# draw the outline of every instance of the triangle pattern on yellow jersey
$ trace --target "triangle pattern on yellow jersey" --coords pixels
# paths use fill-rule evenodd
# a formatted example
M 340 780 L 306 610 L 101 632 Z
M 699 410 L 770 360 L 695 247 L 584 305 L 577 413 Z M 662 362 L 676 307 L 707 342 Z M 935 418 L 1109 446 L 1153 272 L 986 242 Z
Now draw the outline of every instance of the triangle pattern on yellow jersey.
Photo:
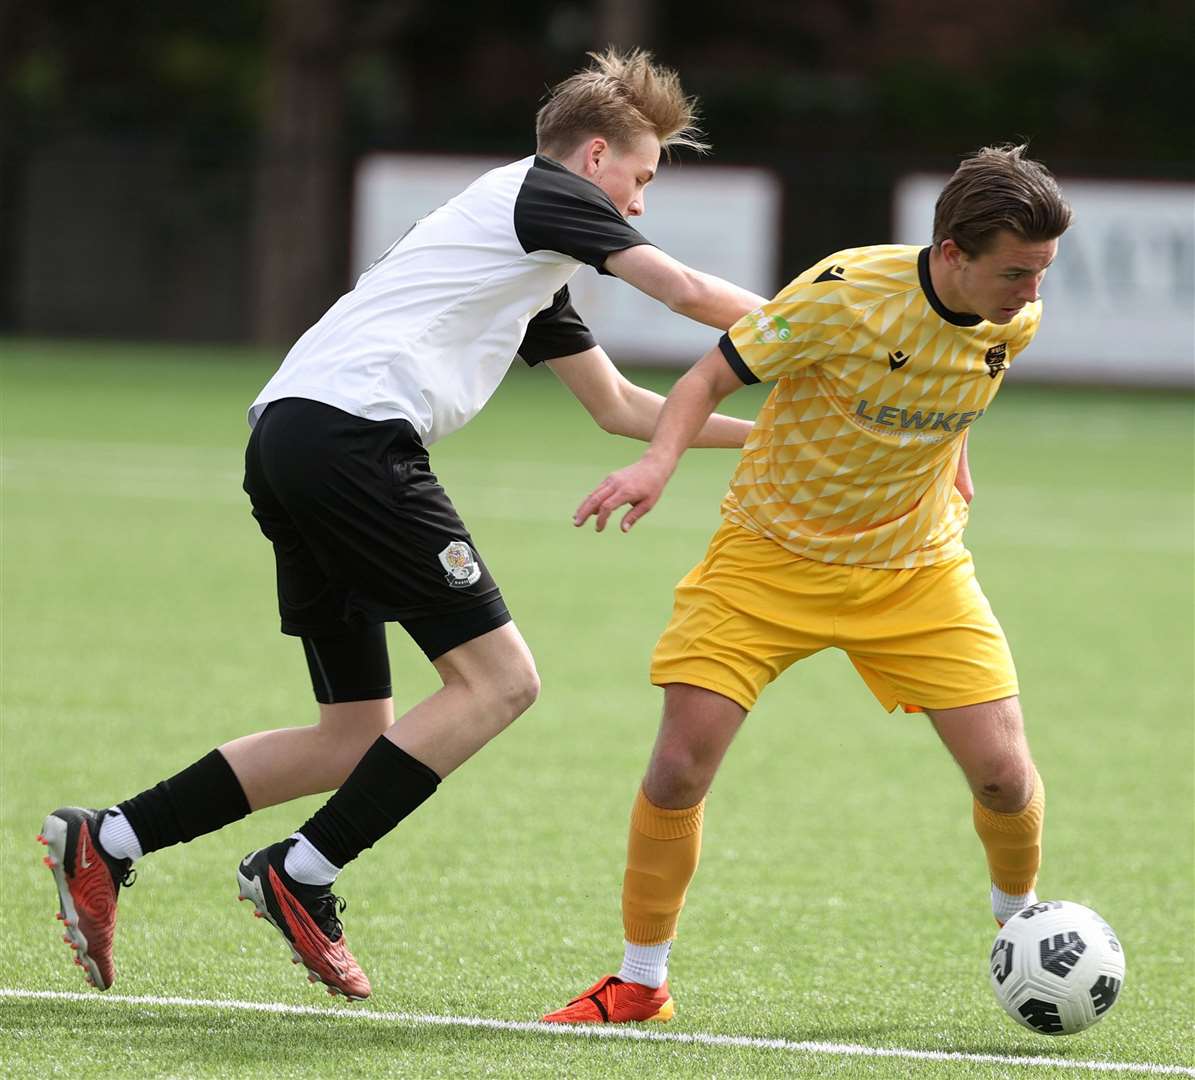
M 956 325 L 937 314 L 921 286 L 917 247 L 884 245 L 839 251 L 795 279 L 774 299 L 733 326 L 728 336 L 743 361 L 760 380 L 776 383 L 751 434 L 723 505 L 725 516 L 777 541 L 796 554 L 828 562 L 903 567 L 931 564 L 961 554 L 966 511 L 959 512 L 951 495 L 960 438 L 980 413 L 988 408 L 1003 378 L 991 378 L 983 358 L 993 342 L 1007 342 L 1007 362 L 1030 342 L 1040 319 L 1040 303 L 1028 305 L 1009 326 Z M 815 283 L 813 279 L 829 264 L 844 267 L 845 280 Z M 760 327 L 787 325 L 788 338 L 762 341 Z M 888 358 L 899 349 L 908 360 L 894 371 Z

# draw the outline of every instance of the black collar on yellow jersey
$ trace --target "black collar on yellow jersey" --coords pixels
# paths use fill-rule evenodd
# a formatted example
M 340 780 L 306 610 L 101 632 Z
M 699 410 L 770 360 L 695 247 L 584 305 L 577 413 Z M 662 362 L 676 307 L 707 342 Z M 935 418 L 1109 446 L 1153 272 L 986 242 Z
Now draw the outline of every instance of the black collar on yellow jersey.
M 959 313 L 952 311 L 945 306 L 934 289 L 931 278 L 929 261 L 931 248 L 926 246 L 918 254 L 918 271 L 921 288 L 934 311 L 944 320 L 954 325 L 968 327 L 977 325 L 984 320 L 979 314 Z

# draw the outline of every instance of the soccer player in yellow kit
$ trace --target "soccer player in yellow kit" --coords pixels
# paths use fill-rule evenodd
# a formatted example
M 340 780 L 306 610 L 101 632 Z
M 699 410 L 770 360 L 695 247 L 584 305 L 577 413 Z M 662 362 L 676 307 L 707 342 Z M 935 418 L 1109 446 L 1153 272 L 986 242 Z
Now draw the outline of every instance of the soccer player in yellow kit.
M 698 862 L 705 796 L 727 748 L 764 687 L 794 662 L 829 646 L 843 649 L 885 710 L 925 711 L 972 787 L 974 824 L 990 864 L 992 911 L 999 923 L 1036 899 L 1045 795 L 1025 738 L 1015 670 L 1005 636 L 977 582 L 962 536 L 972 490 L 964 445 L 970 428 L 989 408 L 1008 366 L 1032 340 L 1041 316 L 1038 288 L 1072 216 L 1051 174 L 1017 147 L 992 147 L 963 161 L 937 200 L 932 246 L 883 245 L 836 252 L 801 274 L 772 300 L 742 318 L 674 387 L 661 413 L 649 448 L 638 462 L 607 477 L 576 511 L 578 526 L 594 514 L 599 532 L 617 507 L 631 505 L 620 524 L 624 532 L 654 505 L 694 434 L 722 399 L 745 382 L 774 381 L 722 504 L 723 520 L 702 560 L 677 586 L 673 616 L 653 654 L 651 680 L 666 691 L 661 727 L 632 815 L 622 898 L 625 943 L 623 965 L 544 1020 L 579 1023 L 669 1020 L 674 1012 L 666 968 L 685 894 Z

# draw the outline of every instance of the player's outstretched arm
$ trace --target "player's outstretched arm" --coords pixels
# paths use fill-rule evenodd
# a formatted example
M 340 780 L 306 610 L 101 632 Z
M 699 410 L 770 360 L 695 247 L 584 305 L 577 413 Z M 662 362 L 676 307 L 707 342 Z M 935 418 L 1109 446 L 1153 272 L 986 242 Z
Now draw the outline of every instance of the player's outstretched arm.
M 744 384 L 729 366 L 719 347 L 715 346 L 678 380 L 664 403 L 649 447 L 639 461 L 608 476 L 580 505 L 574 516 L 574 524 L 580 526 L 590 517 L 596 515 L 595 529 L 602 532 L 611 513 L 624 505 L 632 507 L 621 520 L 621 530 L 625 532 L 655 505 L 684 451 L 709 419 L 715 408 L 729 393 Z
M 646 441 L 650 440 L 665 399 L 660 395 L 627 380 L 599 346 L 579 353 L 546 361 L 548 365 L 581 403 L 602 429 L 610 433 Z M 752 427 L 753 422 L 716 413 L 708 418 L 690 444 L 694 447 L 741 448 Z
M 659 249 L 647 244 L 642 244 L 611 254 L 605 260 L 604 269 L 668 306 L 671 310 L 707 325 L 726 330 L 748 312 L 762 305 L 764 298 L 720 278 L 692 269 Z

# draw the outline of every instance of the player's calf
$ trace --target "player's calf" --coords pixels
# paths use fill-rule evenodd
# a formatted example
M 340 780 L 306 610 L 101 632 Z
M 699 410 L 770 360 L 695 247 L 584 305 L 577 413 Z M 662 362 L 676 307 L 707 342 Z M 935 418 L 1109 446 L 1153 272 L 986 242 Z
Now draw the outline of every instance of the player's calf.
M 1044 787 L 1039 776 L 1033 772 L 1030 798 L 1015 812 L 1000 812 L 986 807 L 977 798 L 973 804 L 973 819 L 976 832 L 984 846 L 992 882 L 991 905 L 994 918 L 1001 926 L 1018 911 L 1036 902 L 1035 888 L 1041 863 L 1045 802 Z

